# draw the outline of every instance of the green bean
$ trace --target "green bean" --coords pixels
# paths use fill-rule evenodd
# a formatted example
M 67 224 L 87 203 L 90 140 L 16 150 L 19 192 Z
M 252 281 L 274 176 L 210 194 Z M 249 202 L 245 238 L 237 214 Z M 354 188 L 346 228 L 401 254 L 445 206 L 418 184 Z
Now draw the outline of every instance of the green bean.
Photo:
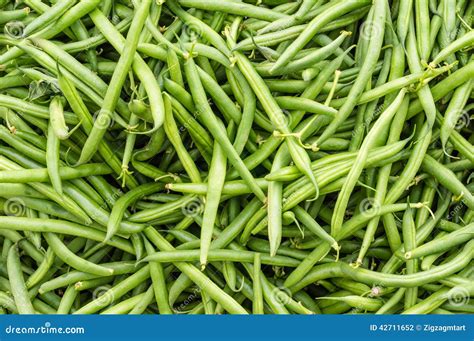
M 471 46 L 474 41 L 474 33 L 471 31 L 461 37 L 455 40 L 450 44 L 444 48 L 435 56 L 429 66 L 437 65 L 444 61 L 448 56 L 457 51 L 467 46 Z
M 31 36 L 40 37 L 47 39 L 54 37 L 68 27 L 73 23 L 88 13 L 96 7 L 97 7 L 100 1 L 98 0 L 90 0 L 92 1 L 80 2 L 71 8 L 66 12 L 52 25 L 50 27 L 46 27 L 40 31 Z M 16 58 L 22 55 L 22 53 L 17 47 L 13 47 L 7 52 L 0 56 L 0 64 L 3 64 Z
M 59 156 L 60 140 L 56 136 L 53 128 L 51 124 L 48 127 L 48 138 L 47 140 L 48 144 L 46 150 L 47 158 L 46 160 L 49 177 L 51 181 L 53 187 L 59 194 L 63 194 L 61 178 L 59 172 L 59 162 L 60 164 Z
M 27 288 L 31 288 L 35 286 L 41 282 L 47 274 L 52 266 L 54 261 L 55 257 L 53 250 L 49 247 L 46 252 L 45 256 L 43 260 L 34 273 L 29 276 L 26 282 L 26 286 Z
M 163 188 L 162 184 L 150 183 L 152 184 L 146 184 L 135 188 L 119 198 L 115 203 L 113 207 L 107 223 L 107 233 L 105 241 L 109 240 L 115 235 L 119 228 L 125 212 L 127 207 L 144 196 L 155 193 L 159 190 Z
M 373 30 L 372 30 L 368 49 L 370 52 L 365 59 L 361 67 L 361 70 L 350 91 L 346 101 L 340 109 L 336 117 L 324 131 L 316 142 L 319 144 L 332 135 L 340 124 L 349 116 L 360 97 L 363 90 L 368 80 L 371 76 L 377 60 L 379 56 L 383 40 L 384 30 L 384 26 L 386 11 L 386 2 L 382 0 L 374 2 L 374 17 L 371 25 L 378 28 Z M 349 2 L 340 5 L 343 7 L 352 5 L 359 6 L 366 4 L 360 2 Z M 337 4 L 333 7 L 337 9 Z
M 179 132 L 173 117 L 172 112 L 171 102 L 166 95 L 164 99 L 165 111 L 165 120 L 164 129 L 167 136 L 171 143 L 175 147 L 176 152 L 192 182 L 196 182 L 197 183 L 201 182 L 201 177 L 199 171 L 188 153 L 179 136 Z
M 224 262 L 223 265 L 223 269 L 222 273 L 227 285 L 232 291 L 236 292 L 240 291 L 239 290 L 236 285 L 237 277 L 236 268 L 234 263 L 232 262 Z
M 261 280 L 262 282 L 261 275 L 261 256 L 259 253 L 255 253 L 253 267 L 254 265 L 253 280 L 253 291 L 254 297 L 252 309 L 252 314 L 262 314 L 264 313 L 262 285 Z
M 41 29 L 45 26 L 52 22 L 52 19 L 59 17 L 71 7 L 75 4 L 76 0 L 70 0 L 58 2 L 47 11 L 44 12 L 38 17 L 26 26 L 23 32 L 23 36 L 28 36 L 37 31 Z
M 275 31 L 297 24 L 303 20 L 307 14 L 308 11 L 313 7 L 317 7 L 318 1 L 312 0 L 304 0 L 301 4 L 297 11 L 289 17 L 284 17 L 276 20 L 267 25 L 258 32 L 263 33 Z
M 21 267 L 20 258 L 18 250 L 18 245 L 14 243 L 10 248 L 8 252 L 7 263 L 8 274 L 12 293 L 18 313 L 23 314 L 35 314 L 35 310 L 32 304 L 28 295 L 27 289 L 23 277 L 23 273 Z
M 421 127 L 419 135 L 421 136 L 420 140 L 415 145 L 408 161 L 405 167 L 396 182 L 392 186 L 388 192 L 385 198 L 384 203 L 388 204 L 396 201 L 400 196 L 408 185 L 412 180 L 415 174 L 418 170 L 428 147 L 431 137 L 431 131 L 427 122 Z
M 329 243 L 330 246 L 336 250 L 340 248 L 336 240 L 323 229 L 306 211 L 299 206 L 296 206 L 293 211 L 298 219 L 303 224 L 314 234 L 318 237 L 325 241 Z
M 197 69 L 202 83 L 205 89 L 210 95 L 219 109 L 225 116 L 226 120 L 230 121 L 231 120 L 235 121 L 236 123 L 240 123 L 241 119 L 241 114 L 235 105 L 225 93 L 219 86 L 217 82 L 207 73 L 202 68 L 198 67 Z
M 70 222 L 50 219 L 36 219 L 32 220 L 28 218 L 16 217 L 0 217 L 0 225 L 2 228 L 12 230 L 59 233 L 83 237 L 92 239 L 98 242 L 103 242 L 105 235 L 105 233 L 90 227 Z M 122 238 L 114 237 L 107 243 L 130 253 L 134 253 L 128 241 Z
M 212 236 L 218 208 L 222 193 L 225 178 L 223 175 L 226 171 L 227 160 L 224 151 L 218 143 L 214 143 L 213 157 L 210 165 L 208 181 L 208 190 L 206 195 L 206 199 L 203 216 L 203 220 L 201 228 L 200 258 L 200 262 L 202 269 L 207 265 L 207 257 L 211 243 Z
M 168 48 L 167 59 L 168 71 L 170 75 L 171 80 L 179 85 L 184 88 L 184 83 L 179 60 L 177 55 L 174 49 L 170 48 L 169 50 Z
M 49 245 L 53 250 L 56 255 L 67 264 L 78 270 L 94 274 L 101 276 L 105 276 L 113 274 L 113 270 L 104 267 L 87 261 L 77 256 L 69 250 L 67 248 L 55 234 L 51 233 L 45 233 L 44 235 Z
M 185 129 L 187 129 L 193 139 L 196 143 L 196 145 L 207 162 L 210 163 L 210 155 L 213 147 L 213 143 L 211 138 L 207 131 L 198 123 L 196 119 L 197 115 L 191 116 L 186 110 L 174 97 L 170 97 L 176 118 L 182 124 Z M 176 98 L 182 98 L 180 94 L 180 96 Z
M 64 188 L 67 195 L 74 199 L 81 208 L 86 211 L 91 212 L 91 217 L 102 226 L 106 226 L 109 217 L 109 213 L 101 206 L 94 202 L 90 200 L 90 198 L 76 187 L 70 184 L 65 184 Z M 140 232 L 143 228 L 143 226 L 131 223 L 127 221 L 122 221 L 124 222 L 120 222 L 120 226 L 121 232 L 128 234 Z
M 172 314 L 172 309 L 169 303 L 168 292 L 165 281 L 165 277 L 162 265 L 159 263 L 150 263 L 150 275 L 152 280 L 153 286 L 152 286 L 155 298 L 160 314 Z M 147 255 L 149 256 L 155 252 L 154 248 L 149 242 L 145 240 L 145 246 L 147 250 Z
M 381 300 L 378 299 L 362 297 L 354 295 L 347 295 L 349 296 L 337 297 L 321 297 L 317 299 L 329 300 L 340 301 L 346 303 L 354 308 L 362 309 L 360 310 L 376 311 L 381 308 L 382 304 Z
M 346 209 L 350 194 L 364 166 L 363 162 L 366 158 L 368 154 L 368 150 L 372 147 L 380 132 L 389 121 L 391 121 L 402 102 L 405 95 L 405 90 L 401 90 L 395 101 L 382 113 L 372 128 L 361 146 L 353 167 L 348 174 L 348 178 L 344 184 L 335 206 L 335 210 L 331 224 L 331 233 L 333 236 L 338 233 L 341 227 L 343 218 L 343 214 Z
M 34 130 L 15 113 L 11 110 L 6 108 L 1 108 L 0 111 L 0 117 L 4 120 L 7 125 L 11 127 L 12 126 L 16 128 L 14 129 L 20 130 L 31 133 L 34 133 Z
M 46 168 L 38 168 L 36 169 L 28 169 L 11 171 L 3 170 L 0 174 L 0 183 L 17 183 L 40 182 L 49 182 L 48 172 Z M 107 165 L 91 163 L 92 164 L 82 165 L 74 168 L 68 167 L 59 167 L 59 175 L 62 180 L 69 180 L 76 179 L 93 175 L 103 175 L 110 174 L 111 170 Z
M 99 106 L 103 106 L 103 96 L 106 92 L 107 86 L 105 82 L 93 72 L 83 65 L 73 57 L 64 51 L 57 45 L 47 40 L 33 37 L 32 41 L 42 50 L 29 45 L 22 45 L 21 48 L 30 55 L 53 74 L 57 75 L 58 80 L 64 76 L 76 87 Z M 130 114 L 126 109 L 125 103 L 120 99 L 117 103 L 117 110 L 124 118 L 129 118 Z M 114 116 L 115 120 L 123 126 L 128 124 L 116 113 Z M 56 84 L 56 80 L 53 80 L 53 84 Z M 61 84 L 59 84 L 62 91 Z
M 440 139 L 444 149 L 448 139 L 454 129 L 457 122 L 460 117 L 467 114 L 462 110 L 465 106 L 469 96 L 472 90 L 474 82 L 472 80 L 467 82 L 454 91 L 453 96 L 445 113 L 443 122 L 440 129 Z
M 416 35 L 418 48 L 418 52 L 422 60 L 427 60 L 430 54 L 429 51 L 429 37 L 430 31 L 429 8 L 429 1 L 426 0 L 414 1 L 415 9 Z
M 49 109 L 50 109 L 50 124 L 52 127 L 53 131 L 57 138 L 62 139 L 67 139 L 69 136 L 69 130 L 64 120 L 63 111 L 63 107 L 62 98 L 56 95 L 51 101 Z
M 272 21 L 286 16 L 287 15 L 268 9 L 254 6 L 249 4 L 243 3 L 235 3 L 231 1 L 224 1 L 217 3 L 213 1 L 209 1 L 203 0 L 204 1 L 186 0 L 179 0 L 180 5 L 187 7 L 198 8 L 208 10 L 225 12 L 231 14 L 250 17 L 267 21 Z
M 270 181 L 268 187 L 267 213 L 268 217 L 268 235 L 270 247 L 270 255 L 275 257 L 282 238 L 282 210 L 281 212 L 282 200 L 283 184 L 278 181 Z M 284 163 L 288 149 L 286 146 L 282 146 L 278 151 L 272 165 L 272 170 L 279 169 Z
M 146 257 L 141 261 L 145 262 L 150 262 L 154 261 L 161 262 L 170 262 L 193 261 L 198 260 L 200 255 L 199 250 L 182 250 L 178 251 L 170 251 L 168 252 L 164 251 L 158 252 Z M 208 261 L 210 262 L 221 261 L 227 258 L 228 261 L 241 262 L 253 262 L 254 252 L 246 251 L 238 251 L 223 249 L 222 250 L 216 249 L 211 249 L 208 253 Z M 262 264 L 294 267 L 299 263 L 288 257 L 280 256 L 271 256 L 261 255 Z
M 23 113 L 31 115 L 38 118 L 49 119 L 49 112 L 48 108 L 35 104 L 31 103 L 6 95 L 0 94 L 0 103 L 1 105 Z M 79 123 L 76 117 L 70 113 L 65 112 L 65 118 L 67 123 L 75 124 Z
M 409 99 L 405 97 L 398 112 L 395 115 L 390 128 L 390 132 L 387 141 L 389 143 L 399 139 L 403 126 L 404 119 L 407 113 L 409 103 Z M 392 169 L 392 165 L 389 164 L 382 167 L 379 172 L 374 201 L 374 205 L 380 205 L 384 199 L 387 190 L 388 178 Z M 356 264 L 361 264 L 364 257 L 373 240 L 379 221 L 378 217 L 371 221 L 367 227 Z M 400 236 L 396 227 L 394 229 L 393 216 L 389 215 L 384 217 L 384 227 L 391 250 L 396 250 L 401 243 Z
M 62 196 L 55 191 L 50 187 L 41 183 L 30 183 L 30 186 L 45 196 L 54 201 L 68 211 L 86 223 L 90 223 L 91 219 L 72 199 L 65 195 Z M 2 169 L 15 170 L 20 170 L 23 168 L 16 164 L 2 157 Z
M 202 288 L 208 291 L 208 293 L 214 300 L 222 305 L 227 311 L 242 314 L 247 314 L 246 310 L 244 309 L 228 295 L 220 289 L 211 281 L 197 269 L 193 265 L 179 262 L 174 264 L 179 268 Z M 152 243 L 153 243 L 161 250 L 172 251 L 172 246 L 162 238 L 157 231 L 146 228 L 145 233 Z
M 249 186 L 262 202 L 265 200 L 265 195 L 257 185 L 253 177 L 245 166 L 230 142 L 214 115 L 208 103 L 198 75 L 196 67 L 192 58 L 188 58 L 185 62 L 184 66 L 186 77 L 189 83 L 192 84 L 191 88 L 198 110 L 199 116 L 205 123 L 210 130 L 216 140 L 222 147 L 230 161 L 236 168 L 243 179 L 247 182 Z
M 57 310 L 57 314 L 67 314 L 72 311 L 73 313 L 72 307 L 78 295 L 78 291 L 75 290 L 74 286 L 70 285 L 66 290 L 63 295 L 59 306 Z
M 474 209 L 474 198 L 470 191 L 458 180 L 453 172 L 442 165 L 429 155 L 425 155 L 422 164 L 423 169 L 433 176 L 444 186 L 449 190 L 456 196 L 462 199 L 465 204 L 471 209 Z
M 143 295 L 140 301 L 135 304 L 133 308 L 129 312 L 129 314 L 142 314 L 147 308 L 149 304 L 153 301 L 154 291 L 152 286 L 150 286 L 148 290 L 144 293 L 141 295 Z
M 285 116 L 261 78 L 256 72 L 246 57 L 242 53 L 235 52 L 234 55 L 241 70 L 260 101 L 266 112 L 276 129 L 277 133 L 281 133 L 285 137 L 288 150 L 293 160 L 302 173 L 306 175 L 309 178 L 316 190 L 316 198 L 318 195 L 318 186 L 315 178 L 310 168 L 310 160 L 306 151 L 299 145 L 291 134 L 289 126 L 287 125 Z
M 275 98 L 277 102 L 282 108 L 292 110 L 303 110 L 307 112 L 324 115 L 327 115 L 331 117 L 335 116 L 338 111 L 330 107 L 308 99 L 295 97 L 285 96 L 280 96 Z
M 402 228 L 402 232 L 404 244 L 404 249 L 409 252 L 416 247 L 416 230 L 411 209 L 407 209 L 403 216 Z M 414 305 L 418 296 L 418 288 L 408 288 L 405 293 L 405 302 L 404 306 L 406 310 L 407 309 Z M 416 273 L 418 268 L 418 264 L 417 260 L 408 260 L 407 265 L 406 272 L 408 275 Z
M 142 29 L 152 1 L 142 1 L 133 19 L 121 57 L 119 60 L 104 98 L 104 103 L 91 130 L 82 150 L 81 156 L 78 162 L 80 164 L 89 161 L 97 149 L 97 141 L 101 139 L 105 133 L 112 114 L 115 109 L 116 103 L 120 95 L 120 91 L 129 70 L 134 61 L 135 53 L 138 42 L 140 29 Z
M 282 67 L 278 70 L 274 70 L 272 69 L 275 63 L 269 63 L 256 68 L 257 72 L 258 72 L 262 75 L 271 75 L 273 76 L 281 74 L 286 74 L 303 70 L 308 67 L 312 66 L 317 63 L 325 59 L 332 54 L 334 50 L 340 46 L 345 38 L 351 35 L 351 32 L 343 31 L 337 39 L 326 45 L 321 48 L 309 53 L 303 57 L 298 59 L 294 61 L 289 62 L 286 66 Z
M 298 266 L 287 278 L 284 283 L 285 287 L 290 287 L 294 285 L 304 278 L 306 274 L 310 271 L 313 266 L 324 258 L 330 251 L 331 245 L 327 243 L 323 243 L 323 244 L 313 250 Z
M 474 244 L 470 241 L 458 255 L 448 262 L 435 268 L 409 275 L 397 275 L 381 273 L 360 268 L 353 268 L 349 265 L 341 262 L 325 264 L 314 267 L 310 273 L 301 281 L 290 289 L 295 290 L 306 286 L 308 282 L 313 283 L 316 278 L 317 280 L 331 277 L 347 277 L 368 284 L 376 284 L 391 287 L 404 287 L 409 288 L 418 286 L 435 281 L 457 272 L 470 262 L 472 255 L 472 248 Z
M 413 0 L 403 0 L 400 1 L 398 17 L 397 18 L 397 31 L 398 37 L 402 45 L 404 45 L 408 30 L 410 19 L 412 15 Z
M 121 282 L 117 285 L 104 292 L 101 296 L 95 299 L 74 312 L 74 314 L 96 313 L 96 312 L 105 308 L 109 305 L 110 301 L 113 303 L 116 300 L 120 298 L 150 276 L 149 270 L 149 266 L 145 266 L 126 279 Z
M 311 39 L 321 28 L 332 20 L 344 14 L 369 4 L 368 2 L 362 1 L 349 1 L 339 4 L 337 3 L 326 11 L 314 18 L 297 38 L 285 51 L 278 59 L 271 71 L 276 71 L 283 66 L 285 66 Z M 381 11 L 385 13 L 385 10 Z
M 407 309 L 401 314 L 412 314 L 429 313 L 436 308 L 440 306 L 449 298 L 450 294 L 450 289 L 446 288 L 442 288 L 442 289 L 433 294 L 421 302 L 415 305 L 409 309 Z M 468 292 L 472 291 L 472 287 L 464 288 L 462 286 L 458 288 L 455 288 L 461 292 L 461 293 Z
M 304 29 L 306 25 L 298 25 L 286 28 L 278 32 L 274 32 L 266 33 L 245 39 L 236 44 L 232 49 L 236 51 L 240 51 L 253 50 L 256 46 L 261 48 L 269 46 L 273 46 L 286 41 L 296 38 Z
M 147 132 L 150 133 L 157 130 L 162 125 L 164 113 L 162 97 L 161 96 L 161 91 L 153 74 L 141 57 L 135 54 L 133 57 L 133 62 L 132 67 L 135 72 L 144 85 L 145 90 L 148 95 L 150 103 L 151 113 L 154 123 L 152 131 Z M 126 41 L 117 30 L 100 11 L 95 10 L 91 13 L 91 17 L 96 25 L 111 43 L 117 51 L 122 51 Z M 148 94 L 156 94 L 156 96 L 151 96 Z M 120 100 L 119 102 L 116 104 L 120 104 Z
M 411 74 L 403 77 L 399 77 L 367 91 L 362 94 L 357 104 L 363 104 L 388 94 L 392 92 L 415 83 L 420 81 L 425 82 L 449 70 L 454 66 L 451 65 L 447 65 L 437 69 L 431 69 Z M 344 99 L 336 99 L 331 102 L 331 106 L 338 108 L 344 103 Z
M 21 20 L 28 16 L 30 12 L 30 8 L 28 7 L 23 7 L 25 8 L 14 10 L 7 11 L 3 9 L 0 18 L 0 24 L 6 24 L 7 27 L 4 29 L 8 30 L 8 26 L 8 22 L 13 22 L 16 20 Z
M 386 302 L 374 313 L 376 314 L 386 314 L 395 306 L 396 306 L 403 297 L 406 291 L 406 288 L 399 288 L 396 293 Z
M 460 229 L 450 233 L 440 238 L 438 238 L 415 248 L 411 249 L 405 248 L 405 259 L 411 259 L 418 258 L 435 253 L 448 250 L 459 244 L 464 243 L 472 239 L 474 224 L 472 223 Z
M 62 92 L 74 111 L 81 119 L 83 125 L 86 131 L 90 131 L 93 126 L 92 118 L 80 95 L 74 85 L 66 78 L 59 73 L 58 81 Z M 100 141 L 97 148 L 104 159 L 117 175 L 121 175 L 121 166 L 120 162 L 111 149 L 104 141 Z M 133 177 L 129 176 L 126 183 L 130 186 L 135 187 L 136 183 Z
M 41 293 L 48 292 L 63 287 L 76 284 L 78 282 L 97 278 L 99 276 L 74 270 L 64 275 L 62 275 L 50 280 L 45 282 L 40 286 L 39 291 Z M 113 269 L 115 275 L 119 275 L 133 273 L 137 271 L 136 266 L 134 262 L 122 262 L 103 263 L 109 268 Z

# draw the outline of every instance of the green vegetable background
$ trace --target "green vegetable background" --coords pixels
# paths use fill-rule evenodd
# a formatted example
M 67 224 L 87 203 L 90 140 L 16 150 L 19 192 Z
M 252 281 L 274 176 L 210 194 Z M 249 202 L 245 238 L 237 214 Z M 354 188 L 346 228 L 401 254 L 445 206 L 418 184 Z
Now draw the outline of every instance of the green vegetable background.
M 474 0 L 455 0 L 0 0 L 0 314 L 474 314 L 474 132 L 472 123 L 474 111 Z

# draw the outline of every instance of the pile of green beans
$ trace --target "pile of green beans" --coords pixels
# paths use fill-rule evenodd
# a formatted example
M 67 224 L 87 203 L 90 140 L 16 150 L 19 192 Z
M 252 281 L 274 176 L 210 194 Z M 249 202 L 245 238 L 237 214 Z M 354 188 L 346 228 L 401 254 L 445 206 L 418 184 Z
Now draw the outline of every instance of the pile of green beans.
M 0 314 L 433 314 L 474 313 L 474 173 L 474 56 L 474 1 L 462 0 L 155 0 L 20 0 L 0 2 Z

